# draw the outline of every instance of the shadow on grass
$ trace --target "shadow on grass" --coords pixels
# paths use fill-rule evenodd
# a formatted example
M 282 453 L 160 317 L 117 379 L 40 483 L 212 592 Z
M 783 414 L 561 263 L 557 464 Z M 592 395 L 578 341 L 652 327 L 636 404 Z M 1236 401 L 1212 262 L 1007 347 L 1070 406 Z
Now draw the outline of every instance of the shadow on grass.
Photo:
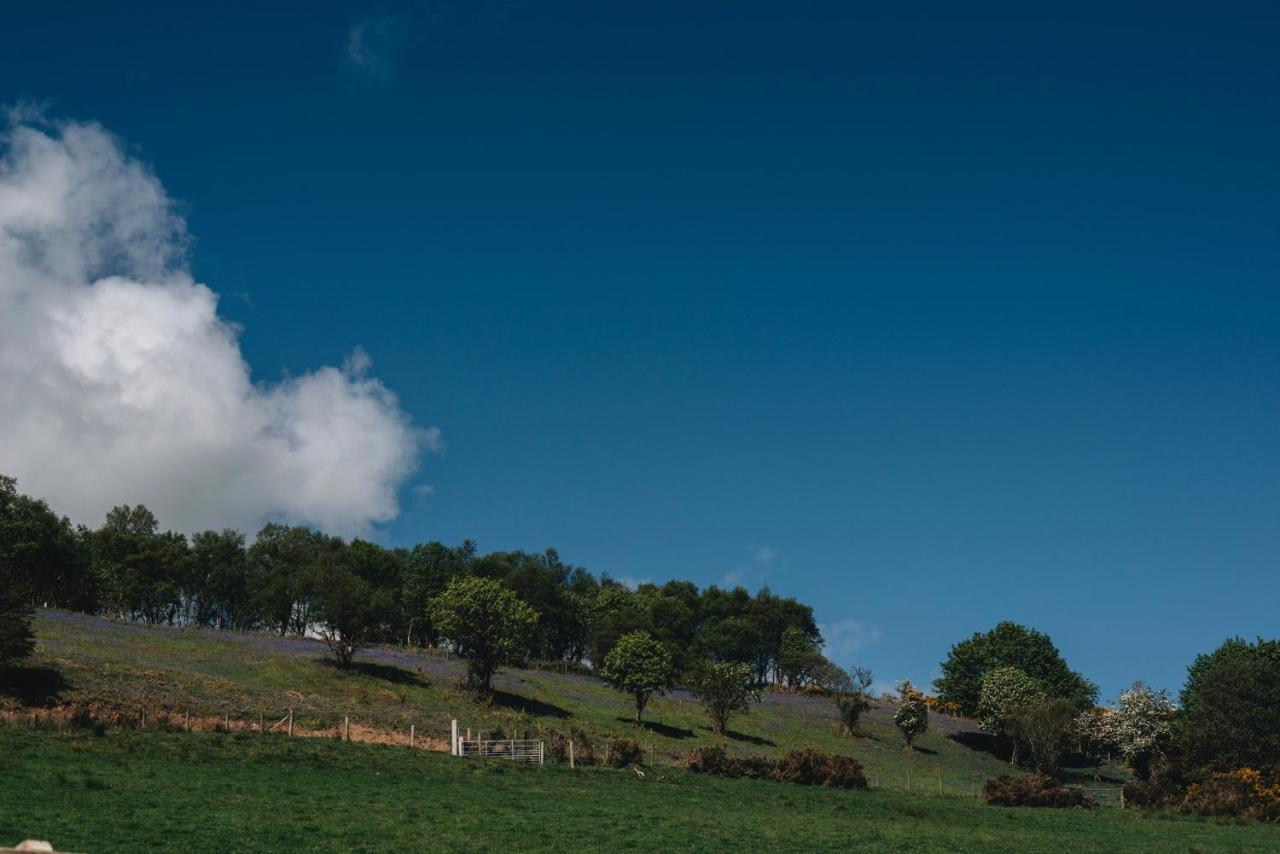
M 345 669 L 340 668 L 335 660 L 331 658 L 318 659 L 323 664 L 341 673 L 365 675 L 374 678 L 396 684 L 426 687 L 430 686 L 430 681 L 420 674 L 396 666 L 363 661 L 353 661 L 349 667 Z
M 770 739 L 749 735 L 726 729 L 725 734 L 726 737 L 736 741 L 750 743 L 759 746 L 776 746 L 776 742 Z
M 524 712 L 534 716 L 565 718 L 571 716 L 568 711 L 560 707 L 500 690 L 494 690 L 490 696 L 490 701 L 493 705 Z
M 693 730 L 680 728 L 657 722 L 647 721 L 641 721 L 639 727 L 654 734 L 670 738 L 679 739 L 692 738 L 695 734 Z M 626 724 L 634 724 L 634 718 L 618 717 L 616 721 Z
M 60 693 L 70 687 L 68 683 L 58 671 L 52 668 L 15 666 L 0 668 L 0 695 L 15 697 L 27 706 L 53 706 L 60 700 Z
M 1006 741 L 994 735 L 975 731 L 965 731 L 947 735 L 947 738 L 972 750 L 986 753 L 1007 763 L 1011 757 L 1011 749 Z

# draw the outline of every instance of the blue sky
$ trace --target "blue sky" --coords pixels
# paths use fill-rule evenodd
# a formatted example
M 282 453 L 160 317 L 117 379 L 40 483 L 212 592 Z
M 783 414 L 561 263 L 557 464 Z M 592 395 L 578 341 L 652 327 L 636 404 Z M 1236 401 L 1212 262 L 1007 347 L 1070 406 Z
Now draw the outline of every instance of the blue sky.
M 814 604 L 838 658 L 870 665 L 879 679 L 931 680 L 950 643 L 1009 618 L 1044 630 L 1109 699 L 1136 677 L 1176 690 L 1191 659 L 1233 634 L 1276 636 L 1280 579 L 1280 69 L 1274 6 L 1064 6 L 1042 17 L 1019 4 L 915 4 L 900 18 L 880 4 L 490 3 L 107 9 L 99 4 L 57 14 L 6 10 L 0 103 L 42 102 L 47 115 L 102 123 L 155 172 L 188 221 L 194 276 L 217 292 L 259 382 L 339 363 L 358 345 L 416 424 L 439 427 L 444 443 L 401 488 L 399 517 L 379 535 L 388 544 L 475 538 L 484 550 L 555 546 L 567 560 L 622 578 L 763 585 Z

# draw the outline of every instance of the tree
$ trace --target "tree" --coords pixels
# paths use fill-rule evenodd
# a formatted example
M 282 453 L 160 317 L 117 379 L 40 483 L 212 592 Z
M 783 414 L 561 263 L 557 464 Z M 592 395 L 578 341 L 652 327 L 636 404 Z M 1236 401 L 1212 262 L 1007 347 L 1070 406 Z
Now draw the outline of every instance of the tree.
M 318 622 L 318 632 L 333 654 L 340 668 L 350 669 L 354 655 L 369 635 L 375 620 L 374 589 L 349 565 L 353 557 L 350 546 L 327 554 L 316 569 L 313 582 L 314 600 L 313 614 Z
M 750 702 L 760 702 L 760 694 L 755 685 L 755 674 L 751 665 L 743 662 L 719 662 L 705 664 L 695 670 L 687 679 L 687 686 L 702 704 L 710 719 L 713 733 L 717 735 L 724 735 L 732 714 L 749 712 Z
M 250 628 L 257 618 L 251 597 L 248 561 L 244 535 L 232 529 L 220 531 L 209 530 L 194 534 L 191 539 L 189 570 L 184 592 L 190 614 L 190 621 L 196 625 L 220 628 Z
M 913 751 L 916 739 L 928 730 L 928 711 L 924 696 L 909 680 L 903 680 L 898 687 L 900 702 L 894 717 L 894 722 L 904 736 L 906 750 Z
M 1076 705 L 1072 701 L 1061 698 L 1036 697 L 1016 714 L 1012 726 L 1013 738 L 1024 746 L 1033 768 L 1038 773 L 1054 777 L 1060 769 L 1062 758 L 1067 751 L 1073 729 L 1073 723 L 1078 713 Z
M 15 478 L 0 475 L 0 565 L 7 566 L 10 577 L 25 590 L 28 604 L 50 607 L 94 609 L 95 603 L 90 565 L 83 534 L 72 527 L 70 520 L 53 512 L 45 502 L 18 493 Z
M 1180 696 L 1183 711 L 1180 735 L 1188 765 L 1208 770 L 1225 771 L 1238 768 L 1280 769 L 1280 641 L 1259 639 L 1254 644 L 1235 637 L 1227 641 L 1213 653 L 1199 656 L 1188 669 L 1188 677 Z
M 402 579 L 401 600 L 406 622 L 405 643 L 434 646 L 440 640 L 429 615 L 431 600 L 440 594 L 452 579 L 464 574 L 467 557 L 461 549 L 455 549 L 436 542 L 415 545 L 405 558 Z
M 1021 715 L 1035 702 L 1044 698 L 1045 694 L 1038 683 L 1016 667 L 1000 667 L 990 672 L 983 680 L 977 712 L 980 725 L 988 731 L 1009 741 L 1011 748 L 1010 763 L 1016 763 L 1022 742 L 1018 735 L 1017 724 Z
M 600 675 L 616 689 L 631 694 L 635 703 L 635 723 L 640 724 L 643 711 L 653 693 L 662 693 L 672 680 L 674 673 L 672 658 L 664 646 L 645 631 L 635 631 L 622 636 L 606 658 Z
M 969 639 L 954 645 L 941 666 L 943 675 L 933 683 L 942 700 L 956 703 L 962 714 L 969 716 L 976 714 L 983 682 L 987 674 L 999 667 L 1015 667 L 1037 682 L 1047 696 L 1062 697 L 1073 701 L 1082 709 L 1094 703 L 1097 695 L 1097 687 L 1069 667 L 1047 635 L 1011 622 L 1002 622 L 989 632 L 975 634 Z
M 468 665 L 468 680 L 473 689 L 486 693 L 490 691 L 492 676 L 499 665 L 520 659 L 526 655 L 538 618 L 537 613 L 500 582 L 482 577 L 465 577 L 453 580 L 432 602 L 430 613 L 433 624 L 456 652 L 466 658 Z
M 827 661 L 818 650 L 815 643 L 806 632 L 798 627 L 790 626 L 783 631 L 777 659 L 777 669 L 788 686 L 795 687 L 802 686 L 813 678 L 816 670 Z
M 1139 779 L 1149 779 L 1153 761 L 1167 753 L 1171 742 L 1174 704 L 1165 690 L 1153 690 L 1140 681 L 1135 681 L 1131 687 L 1121 694 L 1108 714 L 1098 717 L 1099 740 L 1113 747 L 1124 756 Z
M 188 546 L 184 536 L 173 532 L 160 533 L 157 518 L 145 505 L 120 505 L 109 511 L 103 526 L 92 535 L 92 549 L 94 573 L 102 595 L 102 603 L 108 613 L 149 623 L 174 623 L 180 612 L 182 580 L 187 576 Z
M 868 694 L 872 679 L 871 669 L 863 667 L 852 667 L 847 671 L 824 659 L 824 663 L 813 671 L 813 678 L 828 694 L 834 702 L 841 720 L 841 733 L 848 735 L 857 735 L 861 715 L 872 707 Z
M 15 479 L 0 475 L 0 666 L 30 655 L 34 648 L 34 638 L 30 622 L 30 610 L 28 599 L 31 594 L 29 583 L 30 571 L 26 553 L 31 543 L 23 527 L 23 515 Z

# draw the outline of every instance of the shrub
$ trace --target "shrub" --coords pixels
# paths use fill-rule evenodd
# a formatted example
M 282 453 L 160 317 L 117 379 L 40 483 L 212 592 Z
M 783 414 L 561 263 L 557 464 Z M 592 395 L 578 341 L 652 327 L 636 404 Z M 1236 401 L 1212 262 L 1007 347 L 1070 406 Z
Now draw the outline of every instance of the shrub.
M 609 746 L 608 755 L 608 765 L 615 768 L 622 768 L 641 763 L 644 753 L 643 749 L 636 740 L 629 738 L 620 738 L 612 741 Z
M 769 778 L 777 766 L 773 760 L 762 757 L 730 757 L 722 746 L 714 745 L 697 749 L 690 754 L 688 761 L 688 768 L 694 772 L 734 778 L 743 777 L 758 779 Z
M 914 750 L 914 740 L 928 729 L 928 711 L 921 693 L 916 689 L 908 679 L 900 682 L 899 689 L 902 699 L 893 721 L 903 734 L 907 750 Z
M 867 788 L 867 780 L 860 763 L 854 757 L 822 753 L 806 748 L 792 751 L 775 767 L 772 778 L 778 781 L 806 785 L 821 785 L 835 788 L 862 789 Z
M 982 793 L 990 805 L 1068 808 L 1096 808 L 1096 801 L 1078 787 L 1063 785 L 1054 778 L 1038 773 L 1017 776 L 1005 775 L 987 780 Z
M 700 701 L 710 718 L 713 734 L 722 735 L 726 732 L 728 722 L 732 714 L 748 712 L 751 702 L 760 702 L 760 693 L 755 686 L 753 670 L 750 665 L 744 663 L 725 662 L 702 665 L 687 678 L 687 687 Z
M 1215 773 L 1207 780 L 1189 787 L 1181 807 L 1183 812 L 1209 816 L 1228 816 L 1268 822 L 1280 822 L 1280 776 L 1263 774 L 1256 769 L 1244 768 L 1227 772 Z
M 790 751 L 782 760 L 774 760 L 763 757 L 732 757 L 719 745 L 696 749 L 689 757 L 688 766 L 691 771 L 735 778 L 742 777 L 805 785 L 820 785 L 835 788 L 866 789 L 867 781 L 861 764 L 853 757 L 822 753 L 808 748 Z

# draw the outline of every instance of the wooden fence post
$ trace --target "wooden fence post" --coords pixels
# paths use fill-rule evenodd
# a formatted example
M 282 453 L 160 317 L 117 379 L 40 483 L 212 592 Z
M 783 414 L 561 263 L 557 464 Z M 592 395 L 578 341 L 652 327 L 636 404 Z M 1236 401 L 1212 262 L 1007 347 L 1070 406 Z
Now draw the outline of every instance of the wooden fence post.
M 140 729 L 145 729 L 146 723 L 146 712 L 144 708 L 140 712 Z
M 572 770 L 575 768 L 574 743 L 571 739 L 568 743 L 568 752 L 570 768 Z
M 458 749 L 458 729 L 457 720 L 453 719 L 451 725 L 451 754 L 457 756 L 459 752 Z
M 910 770 L 909 767 L 906 771 L 906 784 L 907 782 L 906 790 L 910 793 L 911 787 L 911 779 Z
M 229 708 L 225 710 L 224 719 L 224 727 L 225 731 L 230 732 Z
M 287 735 L 291 737 L 293 734 L 293 711 L 290 707 L 288 714 Z
M 349 716 L 344 716 L 344 740 L 350 741 L 350 727 Z
M 409 738 L 409 747 L 413 749 L 415 742 L 415 725 L 411 724 Z
M 264 723 L 264 715 L 260 710 L 259 719 L 259 734 L 265 734 Z
M 185 710 L 184 717 L 184 730 L 190 732 L 190 712 L 189 708 Z

